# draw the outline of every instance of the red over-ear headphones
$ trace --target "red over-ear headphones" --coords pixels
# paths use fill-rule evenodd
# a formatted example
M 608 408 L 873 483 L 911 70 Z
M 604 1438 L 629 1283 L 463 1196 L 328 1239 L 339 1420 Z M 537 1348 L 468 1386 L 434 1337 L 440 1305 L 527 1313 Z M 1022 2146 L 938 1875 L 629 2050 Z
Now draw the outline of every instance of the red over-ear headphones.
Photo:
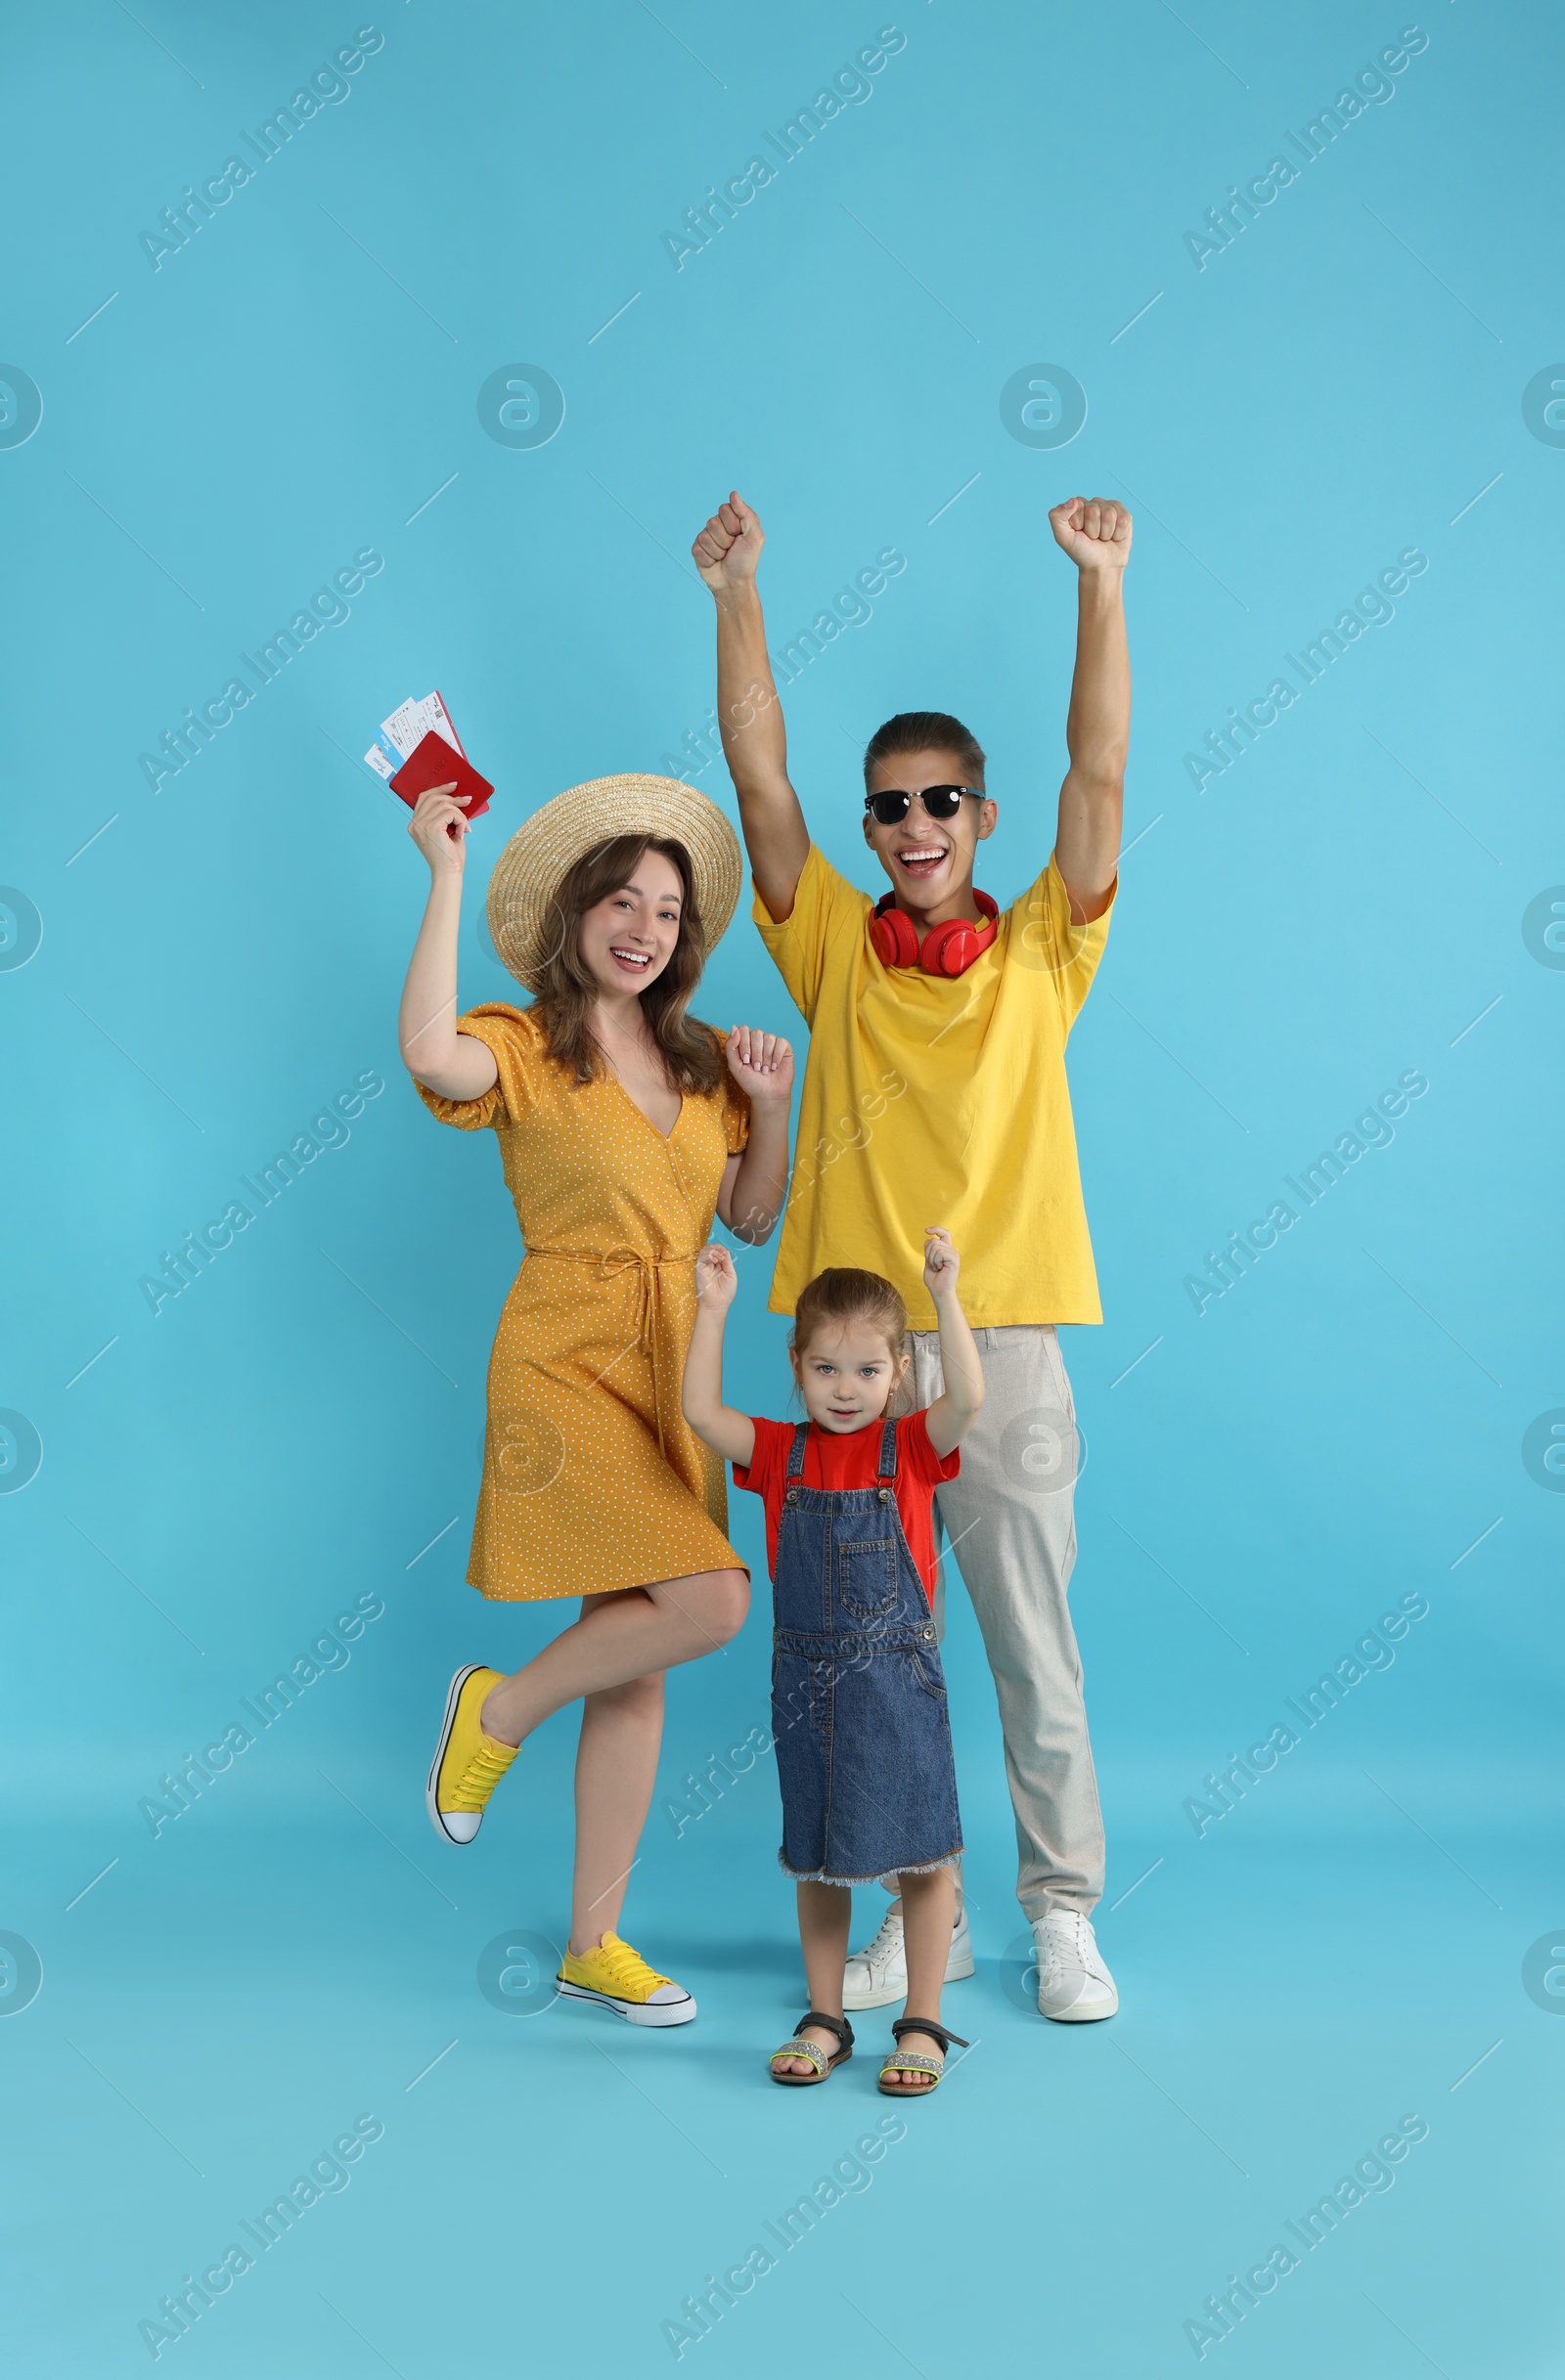
M 937 977 L 954 978 L 965 972 L 994 940 L 998 931 L 998 904 L 989 895 L 975 889 L 974 898 L 985 921 L 977 925 L 965 919 L 949 920 L 928 930 L 921 947 L 912 919 L 896 905 L 896 893 L 887 893 L 876 905 L 870 922 L 871 943 L 879 958 L 888 967 L 919 967 Z

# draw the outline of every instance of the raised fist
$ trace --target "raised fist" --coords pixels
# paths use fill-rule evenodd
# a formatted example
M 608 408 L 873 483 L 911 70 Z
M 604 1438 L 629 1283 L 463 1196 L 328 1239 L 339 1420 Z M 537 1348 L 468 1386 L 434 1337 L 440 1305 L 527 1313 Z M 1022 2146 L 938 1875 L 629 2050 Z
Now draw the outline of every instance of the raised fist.
M 730 1252 L 719 1243 L 710 1243 L 701 1250 L 695 1262 L 694 1277 L 698 1302 L 723 1312 L 732 1303 L 738 1290 L 738 1275 Z
M 1115 500 L 1073 498 L 1050 510 L 1050 524 L 1057 544 L 1081 568 L 1123 570 L 1131 549 L 1133 526 L 1129 510 Z
M 791 1097 L 794 1073 L 793 1055 L 790 1043 L 782 1036 L 742 1026 L 735 1026 L 727 1036 L 726 1061 L 730 1074 L 753 1101 L 777 1100 L 785 1108 Z
M 924 1236 L 923 1279 L 932 1297 L 937 1298 L 955 1287 L 960 1269 L 961 1258 L 948 1230 L 939 1226 L 926 1226 Z
M 702 579 L 715 595 L 753 581 L 764 538 L 759 519 L 736 490 L 709 519 L 693 544 L 692 553 Z

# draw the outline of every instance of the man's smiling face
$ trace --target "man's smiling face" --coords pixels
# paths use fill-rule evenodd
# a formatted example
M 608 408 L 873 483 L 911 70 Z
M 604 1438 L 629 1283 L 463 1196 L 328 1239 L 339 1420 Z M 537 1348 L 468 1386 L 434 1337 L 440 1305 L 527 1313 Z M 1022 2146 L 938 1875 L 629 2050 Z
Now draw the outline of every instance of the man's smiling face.
M 864 832 L 896 891 L 898 905 L 914 916 L 943 923 L 945 914 L 973 914 L 971 884 L 977 843 L 991 835 L 998 815 L 996 803 L 964 796 L 955 817 L 932 819 L 917 799 L 899 823 L 885 826 L 866 810 Z M 920 794 L 925 787 L 968 784 L 968 774 L 955 753 L 936 749 L 889 755 L 872 767 L 868 790 Z

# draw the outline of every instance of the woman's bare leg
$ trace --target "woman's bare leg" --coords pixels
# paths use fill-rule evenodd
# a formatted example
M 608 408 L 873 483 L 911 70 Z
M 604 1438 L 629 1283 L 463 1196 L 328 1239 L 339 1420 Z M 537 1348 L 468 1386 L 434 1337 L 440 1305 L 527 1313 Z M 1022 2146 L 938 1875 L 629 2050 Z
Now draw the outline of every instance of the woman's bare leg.
M 517 1743 L 556 1710 L 574 1699 L 627 1684 L 724 1647 L 742 1624 L 749 1602 L 746 1573 L 725 1568 L 583 1599 L 582 1614 L 523 1667 L 489 1690 L 479 1719 L 484 1732 L 502 1742 Z
M 575 1846 L 570 1951 L 580 1957 L 607 1932 L 617 1932 L 626 1884 L 652 1792 L 663 1722 L 664 1681 L 661 1671 L 585 1696 L 575 1773 Z

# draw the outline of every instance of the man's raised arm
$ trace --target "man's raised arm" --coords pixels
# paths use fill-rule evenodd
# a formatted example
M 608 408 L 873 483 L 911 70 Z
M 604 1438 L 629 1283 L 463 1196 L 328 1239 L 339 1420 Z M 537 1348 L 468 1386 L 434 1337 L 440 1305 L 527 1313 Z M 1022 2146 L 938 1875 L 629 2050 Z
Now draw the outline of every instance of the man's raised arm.
M 724 752 L 738 798 L 741 827 L 756 888 L 775 921 L 789 917 L 809 848 L 809 836 L 798 798 L 787 776 L 785 728 L 766 647 L 764 621 L 755 573 L 764 538 L 758 518 L 735 491 L 705 525 L 693 544 L 693 558 L 715 599 L 717 615 L 717 703 Z
M 1132 522 L 1128 510 L 1115 501 L 1074 498 L 1050 511 L 1054 540 L 1078 565 L 1078 639 L 1066 735 L 1070 763 L 1061 790 L 1054 857 L 1076 908 L 1088 922 L 1104 913 L 1115 882 L 1122 827 L 1123 780 L 1129 744 L 1131 681 L 1122 589 L 1123 571 L 1131 550 Z

